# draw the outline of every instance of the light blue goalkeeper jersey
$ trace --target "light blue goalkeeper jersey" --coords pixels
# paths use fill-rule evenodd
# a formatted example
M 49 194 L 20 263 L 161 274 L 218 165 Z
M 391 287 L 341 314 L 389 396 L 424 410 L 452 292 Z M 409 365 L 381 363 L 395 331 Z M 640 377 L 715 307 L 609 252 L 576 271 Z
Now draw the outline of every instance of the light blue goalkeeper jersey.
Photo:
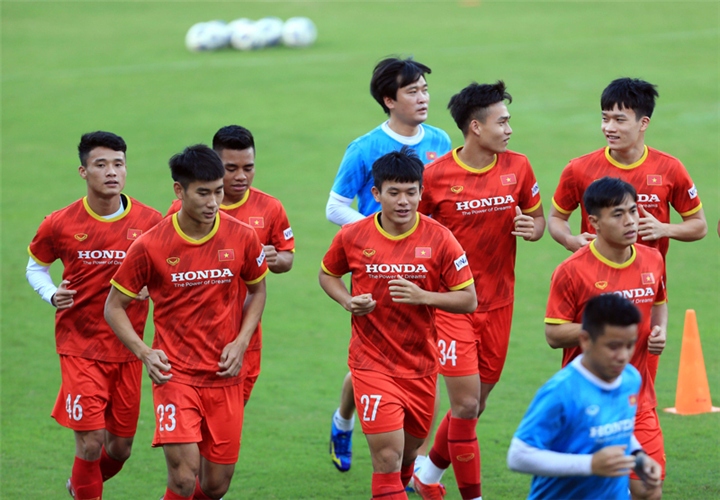
M 380 157 L 390 152 L 399 150 L 405 145 L 410 146 L 418 155 L 421 160 L 426 164 L 447 153 L 451 149 L 451 144 L 448 134 L 441 129 L 424 124 L 420 125 L 420 132 L 412 137 L 401 136 L 391 131 L 386 122 L 353 141 L 348 147 L 339 168 L 331 191 L 350 200 L 358 197 L 358 211 L 365 216 L 372 214 L 380 210 L 380 204 L 376 202 L 371 192 L 373 182 L 371 171 L 373 163 Z
M 629 363 L 620 377 L 611 383 L 607 383 L 594 376 L 580 363 L 581 355 L 556 374 L 538 390 L 514 437 L 535 448 L 569 454 L 592 454 L 604 447 L 612 445 L 626 445 L 629 454 L 637 406 L 637 396 L 640 389 L 641 377 L 639 372 Z M 533 476 L 529 499 L 579 500 L 584 499 L 629 499 L 629 476 L 610 478 L 593 476 L 545 477 Z

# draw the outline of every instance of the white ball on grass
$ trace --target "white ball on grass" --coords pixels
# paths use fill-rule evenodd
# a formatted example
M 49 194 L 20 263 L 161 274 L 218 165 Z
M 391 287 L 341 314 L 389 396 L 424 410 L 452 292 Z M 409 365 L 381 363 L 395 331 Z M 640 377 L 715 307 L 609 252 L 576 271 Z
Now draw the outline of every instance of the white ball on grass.
M 317 37 L 317 31 L 313 21 L 306 17 L 294 17 L 287 20 L 283 25 L 282 40 L 285 45 L 289 47 L 305 47 L 313 44 Z
M 261 36 L 259 35 L 256 24 L 254 21 L 247 19 L 240 19 L 230 23 L 231 29 L 231 33 L 230 44 L 236 49 L 245 51 L 258 49 L 264 47 L 264 42 Z
M 256 22 L 256 29 L 259 37 L 262 39 L 264 46 L 273 46 L 278 44 L 281 40 L 283 29 L 283 22 L 280 18 L 274 17 L 267 17 L 261 19 Z

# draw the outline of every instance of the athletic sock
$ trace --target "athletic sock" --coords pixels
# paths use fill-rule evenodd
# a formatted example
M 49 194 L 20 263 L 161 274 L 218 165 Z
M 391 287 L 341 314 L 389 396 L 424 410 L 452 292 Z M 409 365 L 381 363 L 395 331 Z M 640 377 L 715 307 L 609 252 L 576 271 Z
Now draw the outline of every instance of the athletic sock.
M 354 418 L 355 420 L 354 414 L 350 419 L 346 419 L 341 416 L 338 408 L 333 416 L 333 421 L 337 429 L 344 432 L 352 431 L 354 427 Z
M 423 484 L 434 484 L 440 482 L 443 474 L 451 463 L 448 445 L 448 433 L 449 423 L 451 416 L 449 411 L 442 420 L 436 432 L 434 442 L 427 459 L 423 462 L 421 467 L 417 474 L 418 477 Z
M 125 461 L 120 461 L 113 458 L 108 455 L 104 446 L 102 448 L 100 462 L 100 468 L 103 482 L 115 476 L 123 467 Z
M 102 477 L 100 469 L 100 459 L 93 461 L 87 461 L 76 456 L 72 469 L 71 482 L 75 495 L 75 500 L 97 500 L 102 497 L 103 485 Z
M 479 446 L 476 433 L 477 418 L 473 419 L 463 419 L 451 417 L 448 429 L 448 445 L 453 468 L 460 493 L 463 500 L 475 499 L 481 495 L 481 479 L 480 470 L 481 466 Z
M 414 470 L 414 462 L 409 465 L 401 467 L 400 476 L 401 481 L 403 486 L 404 487 L 408 485 L 412 477 Z
M 196 477 L 196 485 L 193 498 L 195 500 L 212 500 L 212 498 L 205 494 L 202 490 L 200 484 L 199 477 Z
M 392 473 L 373 473 L 372 478 L 372 499 L 393 500 L 406 500 L 407 496 L 404 491 L 404 487 L 401 481 L 401 472 L 396 472 Z
M 186 497 L 183 496 L 174 492 L 168 487 L 165 492 L 162 500 L 193 500 L 193 495 Z

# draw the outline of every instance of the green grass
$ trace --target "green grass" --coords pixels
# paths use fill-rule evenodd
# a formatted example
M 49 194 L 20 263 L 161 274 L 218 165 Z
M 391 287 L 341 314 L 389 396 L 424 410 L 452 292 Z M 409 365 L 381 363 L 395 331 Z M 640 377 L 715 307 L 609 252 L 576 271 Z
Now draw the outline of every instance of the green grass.
M 354 467 L 346 474 L 338 474 L 327 459 L 328 426 L 345 370 L 350 317 L 321 292 L 316 280 L 319 262 L 337 228 L 324 219 L 324 205 L 346 144 L 384 119 L 367 89 L 372 66 L 386 54 L 411 55 L 434 69 L 428 79 L 433 100 L 429 123 L 446 129 L 456 145 L 462 138 L 444 107 L 450 96 L 472 81 L 505 80 L 513 96 L 511 148 L 530 156 L 547 206 L 565 162 L 604 144 L 599 128 L 599 93 L 611 79 L 637 75 L 659 85 L 660 97 L 646 142 L 683 160 L 699 188 L 711 230 L 704 240 L 690 244 L 673 242 L 669 255 L 670 320 L 668 344 L 656 383 L 660 407 L 673 407 L 684 310 L 697 309 L 710 387 L 720 407 L 720 241 L 714 231 L 720 214 L 718 134 L 718 4 L 714 2 L 478 2 L 470 7 L 460 1 L 410 2 L 41 2 L 4 0 L 0 5 L 2 20 L 2 300 L 0 497 L 62 499 L 73 456 L 72 434 L 48 417 L 60 382 L 54 345 L 52 311 L 25 283 L 26 248 L 43 216 L 84 195 L 84 184 L 76 173 L 76 145 L 83 132 L 104 128 L 121 134 L 129 143 L 127 192 L 164 212 L 173 197 L 166 159 L 190 143 L 209 141 L 217 127 L 235 122 L 249 127 L 256 135 L 258 167 L 254 185 L 279 197 L 286 206 L 297 240 L 296 264 L 291 274 L 269 277 L 269 300 L 264 318 L 265 342 L 263 371 L 247 410 L 241 455 L 227 499 L 369 498 L 371 466 L 362 434 L 356 434 Z M 484 498 L 513 500 L 528 494 L 529 477 L 508 472 L 504 457 L 511 437 L 536 389 L 558 369 L 560 356 L 545 345 L 542 322 L 551 271 L 568 253 L 546 235 L 538 244 L 519 244 L 515 317 L 507 366 L 477 427 L 482 450 Z M 720 497 L 719 414 L 683 417 L 661 413 L 668 459 L 665 499 L 711 499 Z M 255 52 L 188 53 L 183 46 L 184 33 L 196 21 L 266 16 L 309 15 L 318 24 L 318 43 L 306 50 L 279 48 Z M 105 499 L 158 498 L 164 490 L 165 466 L 161 451 L 149 448 L 154 424 L 148 379 L 134 452 L 123 473 L 106 484 Z M 451 485 L 448 500 L 460 498 Z

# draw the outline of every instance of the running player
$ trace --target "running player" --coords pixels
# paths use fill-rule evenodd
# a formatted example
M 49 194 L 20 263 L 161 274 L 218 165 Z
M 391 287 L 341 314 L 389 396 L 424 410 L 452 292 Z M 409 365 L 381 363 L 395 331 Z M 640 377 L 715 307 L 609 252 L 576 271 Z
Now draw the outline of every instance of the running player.
M 470 315 L 453 315 L 437 310 L 436 319 L 440 357 L 440 373 L 445 377 L 451 408 L 439 426 L 429 458 L 420 465 L 413 482 L 416 490 L 424 498 L 442 498 L 440 479 L 445 470 L 452 464 L 462 499 L 481 498 L 480 452 L 475 429 L 479 415 L 484 411 L 489 394 L 499 380 L 507 354 L 514 302 L 514 273 L 517 238 L 535 242 L 542 237 L 545 223 L 538 185 L 527 156 L 506 149 L 512 130 L 509 124 L 510 116 L 505 101 L 513 101 L 503 82 L 493 84 L 471 84 L 453 97 L 448 106 L 454 119 L 464 136 L 464 145 L 443 156 L 427 167 L 424 176 L 425 189 L 419 210 L 450 229 L 467 252 L 475 281 L 479 307 Z
M 165 219 L 135 242 L 112 281 L 113 286 L 106 302 L 105 317 L 121 341 L 144 363 L 153 382 L 153 398 L 156 415 L 156 428 L 152 446 L 163 446 L 168 472 L 164 500 L 221 498 L 228 489 L 238 457 L 244 405 L 240 372 L 244 353 L 261 317 L 266 297 L 264 278 L 268 271 L 261 242 L 251 227 L 219 211 L 223 196 L 224 167 L 216 153 L 205 145 L 195 145 L 169 159 L 175 194 L 183 202 L 180 211 Z M 146 345 L 129 324 L 126 308 L 145 285 L 153 298 L 155 334 L 152 349 Z M 247 288 L 247 297 L 244 302 L 242 280 Z
M 45 301 L 57 308 L 55 327 L 56 348 L 60 358 L 62 382 L 52 414 L 58 423 L 73 430 L 75 439 L 75 458 L 67 489 L 76 500 L 101 498 L 104 482 L 119 472 L 130 455 L 139 415 L 142 365 L 118 340 L 102 316 L 109 280 L 120 265 L 133 241 L 161 220 L 160 213 L 122 193 L 126 177 L 126 144 L 122 138 L 110 132 L 97 131 L 82 136 L 78 149 L 81 164 L 78 170 L 87 187 L 87 196 L 44 218 L 28 249 L 30 256 L 26 274 L 29 282 Z M 133 331 L 142 339 L 148 312 L 147 294 L 138 294 L 138 300 L 128 304 L 127 314 Z M 59 259 L 64 266 L 62 282 L 55 287 L 49 272 L 51 264 Z
M 508 466 L 514 471 L 534 474 L 528 499 L 565 498 L 596 498 L 629 499 L 629 472 L 633 469 L 643 477 L 649 491 L 660 486 L 660 465 L 646 454 L 633 435 L 633 429 L 641 380 L 640 374 L 629 362 L 635 349 L 641 317 L 637 308 L 628 300 L 617 294 L 603 294 L 592 298 L 586 304 L 582 318 L 582 329 L 577 337 L 583 353 L 554 376 L 538 391 L 512 440 L 508 454 Z
M 646 452 L 662 466 L 664 479 L 665 463 L 663 438 L 656 411 L 657 402 L 648 359 L 650 354 L 660 355 L 665 347 L 667 322 L 667 307 L 664 283 L 665 266 L 660 251 L 647 246 L 635 244 L 638 237 L 640 216 L 638 212 L 637 195 L 633 186 L 617 178 L 605 177 L 589 185 L 582 201 L 588 213 L 588 221 L 597 237 L 560 264 L 553 274 L 545 321 L 546 339 L 552 348 L 563 348 L 563 367 L 581 353 L 578 346 L 582 314 L 588 299 L 606 293 L 615 293 L 631 299 L 641 313 L 636 349 L 630 362 L 640 372 L 642 379 L 635 424 L 635 435 Z M 661 487 L 647 489 L 638 476 L 632 474 L 630 484 L 633 498 L 661 498 Z
M 431 73 L 430 68 L 411 59 L 388 58 L 379 62 L 374 69 L 370 84 L 370 93 L 390 118 L 368 133 L 356 139 L 348 146 L 339 168 L 327 203 L 326 214 L 328 220 L 341 226 L 364 218 L 379 211 L 380 205 L 371 193 L 373 182 L 371 167 L 377 159 L 388 152 L 400 150 L 404 146 L 410 146 L 418 155 L 423 163 L 428 163 L 449 151 L 451 146 L 449 136 L 440 129 L 424 124 L 428 114 L 429 96 L 425 75 Z M 351 468 L 353 434 L 355 404 L 349 372 L 343 382 L 340 405 L 333 415 L 331 427 L 330 453 L 333 464 L 343 473 Z M 357 211 L 350 206 L 357 197 Z
M 450 231 L 431 219 L 417 213 L 422 187 L 423 163 L 404 147 L 400 152 L 387 153 L 373 164 L 374 185 L 372 191 L 381 208 L 379 213 L 343 227 L 335 237 L 322 262 L 319 279 L 323 290 L 352 314 L 352 334 L 349 349 L 349 362 L 356 403 L 370 450 L 373 466 L 372 493 L 373 499 L 394 500 L 407 498 L 404 489 L 411 477 L 417 450 L 430 431 L 436 391 L 437 353 L 434 343 L 436 339 L 433 317 L 435 309 L 458 313 L 472 312 L 477 305 L 472 275 L 464 252 Z M 352 296 L 348 291 L 341 277 L 351 272 Z

